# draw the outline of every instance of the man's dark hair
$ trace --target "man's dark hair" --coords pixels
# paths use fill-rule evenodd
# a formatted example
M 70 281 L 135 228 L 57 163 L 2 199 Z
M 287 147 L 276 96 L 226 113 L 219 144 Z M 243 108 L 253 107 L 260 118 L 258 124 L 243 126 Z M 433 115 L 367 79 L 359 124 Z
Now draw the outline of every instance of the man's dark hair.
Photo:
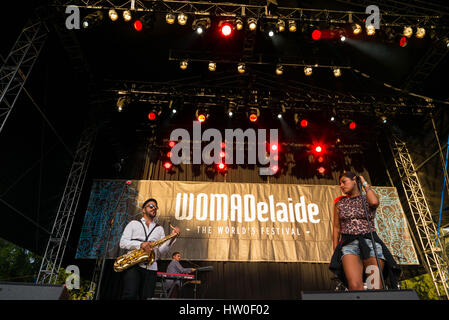
M 174 258 L 175 255 L 180 254 L 180 252 L 175 252 L 172 254 L 172 258 Z
M 145 208 L 145 207 L 148 203 L 152 201 L 156 203 L 156 206 L 158 206 L 156 199 L 152 198 L 151 198 L 147 200 L 143 203 L 142 208 L 142 209 Z

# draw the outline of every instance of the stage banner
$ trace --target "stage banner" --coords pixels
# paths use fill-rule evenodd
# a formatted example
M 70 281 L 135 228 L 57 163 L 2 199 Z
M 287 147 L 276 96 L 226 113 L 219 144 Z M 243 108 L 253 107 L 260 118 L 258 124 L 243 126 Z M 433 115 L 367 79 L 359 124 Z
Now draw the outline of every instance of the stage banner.
M 171 251 L 180 251 L 186 260 L 221 261 L 244 261 L 305 262 L 328 263 L 332 255 L 332 226 L 334 199 L 342 194 L 338 186 L 312 185 L 235 183 L 174 181 L 153 181 L 145 180 L 128 182 L 115 180 L 94 180 L 77 251 L 76 258 L 96 258 L 101 257 L 114 258 L 123 253 L 118 246 L 123 229 L 131 219 L 141 219 L 141 207 L 144 201 L 150 197 L 157 199 L 159 208 L 158 223 L 163 226 L 166 234 L 170 232 L 170 224 L 181 228 L 181 234 Z M 396 189 L 391 187 L 372 187 L 380 199 L 380 205 L 377 211 L 375 226 L 380 237 L 390 249 L 399 264 L 419 264 Z M 170 259 L 170 254 L 161 258 Z

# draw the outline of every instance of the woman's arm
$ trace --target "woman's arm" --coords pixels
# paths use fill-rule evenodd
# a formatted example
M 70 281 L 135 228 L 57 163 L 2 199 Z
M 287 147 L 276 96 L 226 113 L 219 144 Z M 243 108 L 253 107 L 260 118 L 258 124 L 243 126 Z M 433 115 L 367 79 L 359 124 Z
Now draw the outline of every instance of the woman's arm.
M 333 246 L 333 251 L 336 248 L 340 239 L 340 226 L 339 209 L 335 203 L 334 207 L 333 222 L 333 227 L 332 232 L 333 232 L 332 236 Z
M 377 208 L 379 205 L 379 200 L 377 196 L 371 188 L 370 186 L 362 176 L 360 176 L 360 178 L 362 185 L 365 190 L 368 203 L 371 208 Z

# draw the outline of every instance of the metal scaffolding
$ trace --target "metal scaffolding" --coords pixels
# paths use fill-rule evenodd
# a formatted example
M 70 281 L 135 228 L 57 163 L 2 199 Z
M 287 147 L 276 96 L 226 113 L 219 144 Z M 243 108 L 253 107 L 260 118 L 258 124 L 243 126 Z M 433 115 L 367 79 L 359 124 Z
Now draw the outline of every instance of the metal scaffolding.
M 48 241 L 47 245 L 37 279 L 37 283 L 55 284 L 58 276 L 59 271 L 67 244 L 74 218 L 78 205 L 80 196 L 82 191 L 94 144 L 97 130 L 89 126 L 82 134 L 76 151 L 75 156 L 68 178 L 59 208 L 55 218 L 50 237 Z
M 8 118 L 12 111 L 28 77 L 44 45 L 48 35 L 48 30 L 37 10 L 27 23 L 21 32 L 9 54 L 6 58 L 0 69 L 0 133 L 1 133 Z
M 425 260 L 425 266 L 433 281 L 437 294 L 449 298 L 449 279 L 447 258 L 443 247 L 438 235 L 437 228 L 433 220 L 431 212 L 425 196 L 416 170 L 405 142 L 397 135 L 393 134 L 390 141 L 390 145 L 396 167 L 398 171 L 407 200 L 420 243 Z

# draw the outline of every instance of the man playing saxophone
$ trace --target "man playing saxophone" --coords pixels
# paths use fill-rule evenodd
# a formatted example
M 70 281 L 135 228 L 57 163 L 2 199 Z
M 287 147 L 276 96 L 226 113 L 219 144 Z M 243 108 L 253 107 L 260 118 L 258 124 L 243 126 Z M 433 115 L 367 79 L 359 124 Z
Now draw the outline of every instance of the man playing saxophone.
M 125 228 L 120 241 L 120 248 L 127 250 L 135 250 L 141 248 L 149 253 L 153 250 L 157 259 L 159 256 L 168 252 L 176 240 L 176 236 L 180 236 L 180 228 L 171 226 L 172 230 L 171 234 L 177 234 L 168 241 L 163 243 L 158 247 L 153 247 L 153 242 L 161 240 L 165 237 L 165 233 L 163 227 L 156 223 L 154 220 L 157 215 L 158 208 L 156 199 L 150 198 L 143 203 L 142 210 L 143 217 L 139 220 L 130 221 Z M 144 262 L 130 267 L 123 272 L 123 280 L 122 299 L 129 300 L 136 300 L 140 299 L 145 300 L 151 298 L 154 293 L 157 276 L 157 262 L 150 264 Z

